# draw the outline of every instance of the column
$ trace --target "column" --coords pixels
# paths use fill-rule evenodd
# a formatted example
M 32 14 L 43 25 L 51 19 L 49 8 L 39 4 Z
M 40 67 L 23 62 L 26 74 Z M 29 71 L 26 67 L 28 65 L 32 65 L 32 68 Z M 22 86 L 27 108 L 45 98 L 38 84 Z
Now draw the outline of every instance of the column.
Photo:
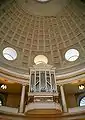
M 20 107 L 19 112 L 22 113 L 24 112 L 24 107 L 25 95 L 25 85 L 22 86 L 21 98 L 20 103 Z
M 67 112 L 67 107 L 65 97 L 63 86 L 64 85 L 60 85 L 60 89 L 61 93 L 62 104 L 64 112 Z

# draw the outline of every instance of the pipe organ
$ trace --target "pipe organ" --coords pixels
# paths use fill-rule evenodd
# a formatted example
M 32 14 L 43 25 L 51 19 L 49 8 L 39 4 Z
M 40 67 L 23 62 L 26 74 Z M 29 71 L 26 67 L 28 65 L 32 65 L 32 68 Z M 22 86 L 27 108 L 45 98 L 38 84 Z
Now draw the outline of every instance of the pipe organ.
M 62 110 L 61 107 L 59 103 L 59 96 L 56 83 L 55 72 L 55 68 L 54 68 L 50 65 L 43 63 L 39 63 L 41 64 L 35 65 L 34 66 L 30 68 L 30 82 L 29 86 L 28 99 L 28 104 L 26 108 L 26 112 L 32 109 L 41 110 L 51 109 L 56 110 L 59 112 L 63 111 Z

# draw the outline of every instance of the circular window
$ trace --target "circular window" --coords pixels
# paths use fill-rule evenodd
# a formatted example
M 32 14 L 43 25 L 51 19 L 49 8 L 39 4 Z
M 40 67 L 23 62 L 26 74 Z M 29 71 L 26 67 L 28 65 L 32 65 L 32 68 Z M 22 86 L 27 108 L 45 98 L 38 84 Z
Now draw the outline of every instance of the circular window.
M 75 49 L 69 49 L 65 54 L 65 59 L 69 61 L 73 61 L 77 60 L 79 56 L 79 52 Z
M 83 97 L 80 101 L 80 106 L 85 106 L 85 97 Z
M 51 0 L 37 0 L 37 1 L 42 3 L 50 1 Z
M 13 48 L 9 47 L 8 47 L 4 49 L 3 52 L 3 56 L 8 60 L 15 60 L 17 57 L 17 53 Z
M 39 55 L 34 58 L 34 62 L 36 65 L 42 63 L 46 63 L 47 65 L 48 61 L 48 60 L 46 56 L 42 55 Z

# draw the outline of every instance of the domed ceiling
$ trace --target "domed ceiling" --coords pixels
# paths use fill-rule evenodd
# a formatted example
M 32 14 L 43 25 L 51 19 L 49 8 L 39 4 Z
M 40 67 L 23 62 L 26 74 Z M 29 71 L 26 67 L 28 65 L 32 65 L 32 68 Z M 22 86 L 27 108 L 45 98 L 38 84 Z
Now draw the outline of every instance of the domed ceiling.
M 61 12 L 59 11 L 63 9 L 62 8 L 66 6 L 68 4 L 69 0 L 62 0 L 64 1 L 60 0 L 50 0 L 47 2 L 39 2 L 36 0 L 16 0 L 16 2 L 17 2 L 19 7 L 22 8 L 24 8 L 22 9 L 26 11 L 24 12 L 29 12 L 33 15 L 48 16 L 53 16 L 57 14 L 59 12 Z
M 50 64 L 56 67 L 58 72 L 60 70 L 65 70 L 65 68 L 68 68 L 74 66 L 80 65 L 85 66 L 84 61 L 85 63 L 85 7 L 82 2 L 79 1 L 81 0 L 72 0 L 68 2 L 68 0 L 50 0 L 49 2 L 45 3 L 40 3 L 35 0 L 10 0 L 5 3 L 5 4 L 1 6 L 0 11 L 0 66 L 2 66 L 8 69 L 12 69 L 16 71 L 28 70 L 30 66 L 34 65 L 34 60 L 35 56 L 40 55 L 45 55 L 48 59 L 48 64 Z M 9 61 L 4 58 L 2 52 L 5 47 L 10 47 L 14 48 L 17 52 L 17 59 L 13 61 Z M 69 62 L 65 60 L 65 53 L 69 48 L 73 48 L 78 50 L 80 54 L 79 58 L 74 62 Z M 79 66 L 78 69 L 80 68 Z

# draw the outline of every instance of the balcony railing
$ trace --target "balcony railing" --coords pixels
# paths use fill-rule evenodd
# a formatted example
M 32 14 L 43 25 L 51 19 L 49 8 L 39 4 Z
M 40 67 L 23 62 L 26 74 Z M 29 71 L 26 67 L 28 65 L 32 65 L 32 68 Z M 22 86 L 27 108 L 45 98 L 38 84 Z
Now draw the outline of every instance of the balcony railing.
M 34 103 L 28 103 L 30 104 L 26 105 L 25 110 L 25 112 L 35 109 L 51 109 L 60 110 L 62 113 L 62 108 L 60 104 L 58 103 L 52 102 L 54 103 L 50 102 L 46 103 L 42 102 L 44 103 L 34 102 L 36 103 L 32 102 Z M 18 108 L 14 108 L 5 106 L 0 106 L 0 112 L 6 113 L 17 114 L 19 113 L 19 109 Z M 82 107 L 78 107 L 68 108 L 68 113 L 80 113 L 85 111 L 85 106 L 80 106 Z
M 34 103 L 28 103 L 30 104 L 26 105 L 25 112 L 36 109 L 36 110 L 39 109 L 45 109 L 43 110 L 48 109 L 54 109 L 59 111 L 62 112 L 62 106 L 61 108 L 60 104 L 54 102 L 50 103 L 51 102 L 46 103 L 42 102 L 44 103 L 34 102 L 36 103 L 32 102 Z
M 0 106 L 0 111 L 3 112 L 14 113 L 18 113 L 18 108 L 14 108 L 5 106 Z
M 41 96 L 39 95 L 44 96 L 42 95 L 51 96 L 58 96 L 58 92 L 28 92 L 28 96 L 35 96 L 36 95 Z
M 42 87 L 39 89 L 32 88 L 31 87 L 30 92 L 54 92 L 54 93 L 58 91 L 55 89 L 47 89 Z
M 80 107 L 68 108 L 68 112 L 71 113 L 76 113 L 85 111 L 85 106 L 80 106 L 82 107 L 78 106 Z

